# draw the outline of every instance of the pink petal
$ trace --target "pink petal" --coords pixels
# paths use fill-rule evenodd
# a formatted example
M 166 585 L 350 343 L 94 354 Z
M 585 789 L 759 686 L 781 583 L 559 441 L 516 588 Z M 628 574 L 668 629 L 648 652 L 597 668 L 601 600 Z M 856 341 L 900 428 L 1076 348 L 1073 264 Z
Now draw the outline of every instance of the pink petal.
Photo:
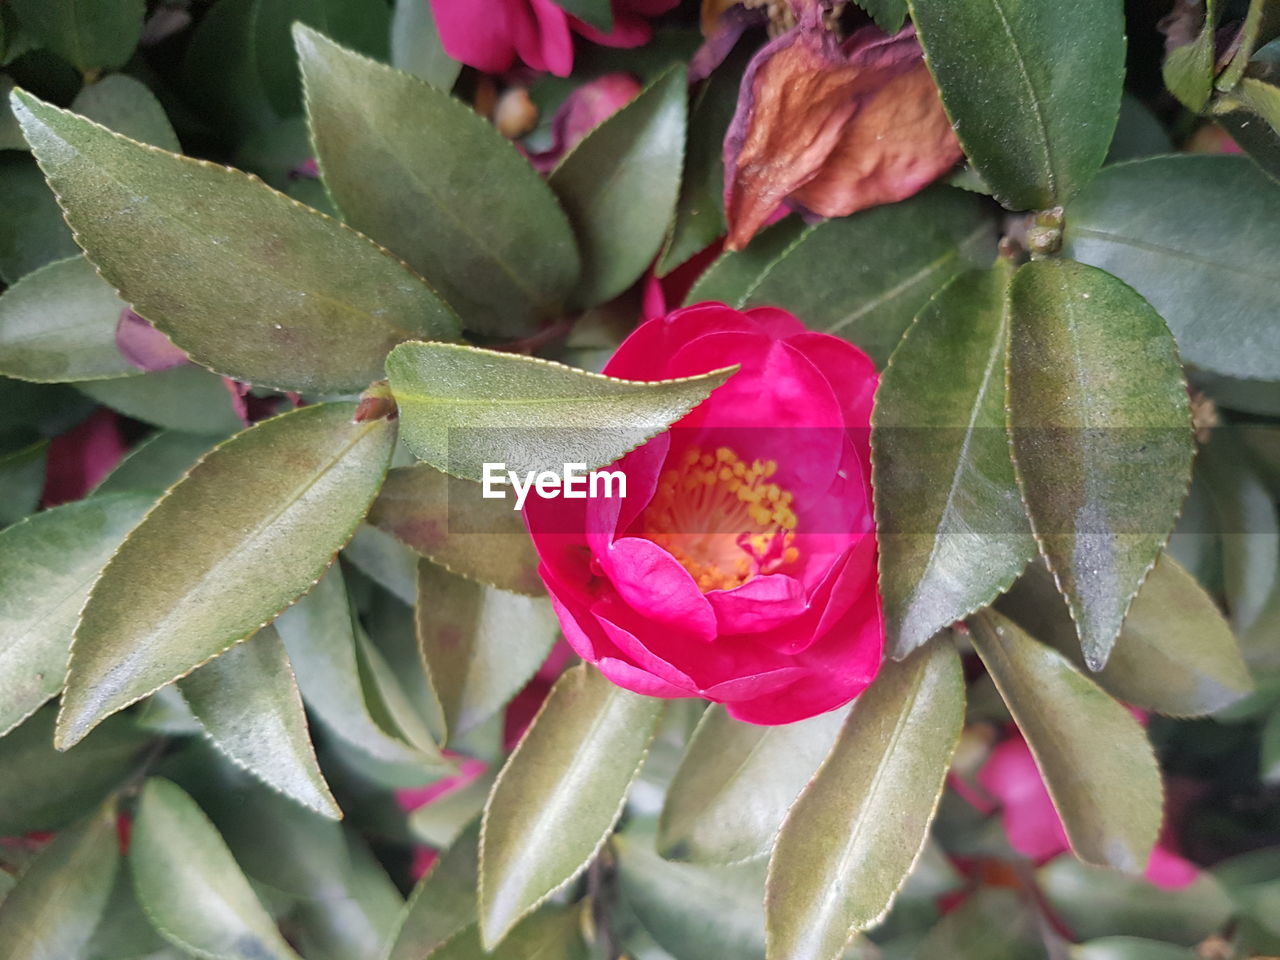
M 120 314 L 116 330 L 116 345 L 122 356 L 132 365 L 142 370 L 150 372 L 167 369 L 190 362 L 187 354 L 172 343 L 168 337 L 127 306 Z

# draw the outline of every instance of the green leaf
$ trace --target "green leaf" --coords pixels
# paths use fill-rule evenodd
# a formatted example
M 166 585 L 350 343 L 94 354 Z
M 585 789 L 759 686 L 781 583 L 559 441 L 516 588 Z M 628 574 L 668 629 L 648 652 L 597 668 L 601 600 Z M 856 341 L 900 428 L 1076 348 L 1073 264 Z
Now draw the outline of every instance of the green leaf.
M 1197 954 L 1187 949 L 1158 941 L 1131 937 L 1111 937 L 1095 939 L 1071 948 L 1070 960 L 1196 960 Z
M 737 105 L 741 77 L 753 52 L 748 45 L 738 45 L 701 86 L 693 102 L 688 123 L 688 144 L 674 221 L 655 270 L 659 276 L 665 276 L 723 235 L 726 229 L 723 207 L 724 176 L 723 141 Z
M 1174 149 L 1171 137 L 1150 109 L 1138 98 L 1126 92 L 1122 100 L 1117 128 L 1108 152 L 1107 163 L 1112 164 L 1127 160 L 1172 153 Z
M 908 12 L 907 0 L 856 0 L 859 6 L 863 8 L 873 19 L 883 32 L 887 34 L 896 34 L 902 27 Z
M 1261 119 L 1255 106 L 1249 106 L 1241 96 L 1234 94 L 1220 98 L 1216 103 L 1214 111 L 1217 121 L 1258 167 L 1274 181 L 1280 181 L 1280 130 Z M 1242 87 L 1236 90 L 1243 94 Z
M 422 3 L 417 0 L 395 0 L 390 37 L 390 63 L 396 68 L 413 74 L 436 88 L 447 92 L 454 86 L 463 65 L 450 58 L 443 48 L 429 3 Z
M 1215 866 L 1212 875 L 1201 879 L 1216 879 L 1230 896 L 1237 910 L 1262 923 L 1273 935 L 1280 936 L 1280 913 L 1276 909 L 1280 902 L 1280 863 L 1277 848 L 1273 846 L 1237 855 Z
M 116 346 L 116 327 L 124 305 L 83 256 L 54 261 L 27 275 L 0 295 L 0 375 L 38 382 L 59 382 L 114 378 L 138 374 L 139 370 L 123 358 Z
M 221 444 L 168 493 L 124 542 L 94 586 L 76 631 L 59 721 L 58 746 L 71 746 L 101 720 L 221 654 L 273 619 L 321 576 L 338 548 L 350 537 L 384 477 L 395 439 L 395 424 L 380 420 L 352 423 L 355 404 L 321 404 L 265 421 Z
M 1280 782 L 1280 710 L 1275 710 L 1264 724 L 1260 736 L 1260 777 L 1263 783 L 1273 786 Z
M 132 834 L 130 861 L 137 896 L 152 923 L 167 940 L 180 949 L 218 960 L 297 960 L 297 955 L 288 947 L 212 823 L 185 792 L 170 781 L 150 777 L 143 789 Z
M 1073 258 L 1104 269 L 1136 288 L 1167 321 L 1185 362 L 1235 377 L 1280 379 L 1280 326 L 1273 321 L 1280 309 L 1280 238 L 1273 231 L 1242 229 L 1242 225 L 1280 221 L 1280 190 L 1250 162 L 1242 157 L 1187 155 L 1155 158 L 1108 167 L 1067 209 L 1063 251 Z M 1176 207 L 1164 202 L 1172 195 L 1180 198 Z
M 426 769 L 446 765 L 436 752 L 426 753 L 390 733 L 376 722 L 370 712 L 358 667 L 357 644 L 341 569 L 335 565 L 309 593 L 281 615 L 275 625 L 285 644 L 304 700 L 328 731 L 380 762 L 414 768 L 423 773 L 418 783 L 426 782 Z
M 1125 876 L 1112 870 L 1086 865 L 1066 855 L 1052 860 L 1036 872 L 1036 880 L 1049 906 L 1078 937 L 1084 940 L 1113 936 L 1145 937 L 1191 947 L 1221 929 L 1233 912 L 1230 898 L 1211 874 L 1204 872 L 1189 886 L 1179 889 L 1162 889 L 1141 878 Z
M 342 556 L 358 570 L 407 605 L 413 605 L 416 599 L 418 558 L 416 554 L 390 534 L 367 524 L 362 524 L 342 552 Z
M 36 831 L 57 830 L 96 808 L 106 795 L 134 772 L 134 762 L 152 739 L 125 717 L 112 718 L 77 747 L 62 753 L 52 748 L 56 707 L 50 704 L 0 739 L 0 768 L 5 772 L 0 781 L 0 835 L 11 836 Z
M 807 226 L 799 217 L 790 216 L 764 229 L 753 238 L 745 249 L 738 251 L 725 251 L 706 268 L 691 288 L 684 302 L 685 306 L 703 302 L 720 302 L 739 308 L 747 296 L 771 266 L 795 244 L 815 228 Z
M 1036 922 L 1035 906 L 1023 900 L 1012 890 L 985 885 L 969 896 L 958 908 L 947 914 L 920 944 L 914 956 L 922 958 L 945 957 L 949 960 L 1044 960 L 1047 956 Z
M 583 922 L 578 907 L 547 906 L 518 924 L 501 945 L 490 951 L 483 946 L 479 927 L 471 926 L 429 955 L 431 960 L 587 960 L 588 952 L 582 937 Z
M 886 913 L 924 844 L 964 722 L 964 682 L 959 656 L 947 637 L 900 663 L 886 662 L 873 684 L 857 699 L 829 757 L 786 815 L 770 860 L 765 902 L 769 960 L 828 960 L 839 957 L 854 933 L 872 926 Z
M 183 695 L 216 747 L 272 788 L 322 815 L 338 820 L 342 815 L 321 773 L 310 738 L 302 702 L 288 657 L 275 628 L 268 626 L 178 683 Z
M 166 429 L 189 433 L 226 435 L 242 429 L 244 425 L 232 406 L 230 393 L 222 377 L 196 365 L 181 365 L 169 369 L 120 378 L 79 382 L 75 388 L 92 399 L 125 415 Z
M 1205 107 L 1213 91 L 1215 59 L 1216 9 L 1215 0 L 1206 0 L 1204 21 L 1196 38 L 1190 42 L 1171 50 L 1166 54 L 1162 69 L 1163 79 L 1168 90 L 1185 106 L 1193 112 L 1198 113 Z
M 406 905 L 387 960 L 421 960 L 442 944 L 476 921 L 476 894 L 479 833 L 478 820 L 457 839 L 417 884 Z
M 1098 0 L 1088 3 L 1010 3 L 1005 0 L 910 0 L 911 13 L 929 64 L 965 152 L 1002 204 L 1013 210 L 1044 209 L 1065 202 L 1093 176 L 1104 160 L 1117 120 L 1123 84 L 1125 60 L 1125 25 L 1121 0 Z
M 112 74 L 84 87 L 72 102 L 70 110 L 132 139 L 176 153 L 181 151 L 181 146 L 161 104 L 146 85 L 126 74 Z
M 1028 743 L 1074 852 L 1084 861 L 1136 874 L 1143 872 L 1161 824 L 1163 792 L 1160 772 L 1144 731 L 1128 710 L 1073 667 L 1060 653 L 1033 640 L 1003 615 L 990 610 L 971 620 L 973 644 Z
M 1107 666 L 1095 676 L 1097 683 L 1122 702 L 1171 716 L 1200 716 L 1213 713 L 1238 701 L 1254 688 L 1232 631 L 1207 592 L 1167 553 L 1162 553 L 1135 598 Z M 1035 563 L 997 606 L 1032 635 L 1084 667 L 1073 622 L 1046 568 Z
M 418 639 L 433 688 L 443 710 L 449 740 L 454 740 L 491 717 L 524 687 L 543 662 L 559 634 L 559 623 L 548 599 L 523 596 L 474 583 L 425 560 L 418 564 Z
M 4 944 L 6 960 L 50 960 L 83 956 L 91 941 L 115 882 L 119 861 L 115 804 L 109 803 L 86 822 L 61 832 L 38 856 L 0 905 L 0 944 Z
M 488 950 L 498 945 L 521 918 L 574 879 L 597 853 L 621 813 L 626 794 L 640 768 L 662 712 L 662 701 L 616 687 L 591 666 L 582 663 L 563 674 L 500 774 L 485 808 L 481 841 L 479 897 L 482 938 Z
M 1103 271 L 1067 260 L 1040 260 L 1023 266 L 1012 281 L 1007 403 L 1011 441 L 1019 481 L 1035 536 L 1076 621 L 1086 662 L 1094 671 L 1104 667 L 1131 601 L 1170 534 L 1187 491 L 1194 448 L 1186 387 L 1176 347 L 1161 317 L 1132 289 Z
M 668 790 L 658 829 L 658 849 L 666 859 L 728 865 L 766 855 L 788 810 L 830 750 L 843 723 L 846 711 L 833 711 L 800 722 L 777 726 L 761 726 L 734 720 L 721 705 L 712 705 L 704 712 Z
M 400 409 L 402 440 L 417 457 L 454 476 L 475 481 L 483 480 L 485 463 L 503 462 L 523 478 L 527 470 L 563 470 L 566 463 L 584 462 L 588 471 L 609 464 L 685 415 L 738 368 L 727 368 L 692 377 L 654 382 L 627 381 L 593 374 L 540 359 L 441 343 L 408 343 L 396 348 L 387 359 L 387 374 Z
M 243 381 L 298 391 L 337 392 L 359 390 L 378 377 L 385 354 L 395 343 L 421 335 L 450 339 L 458 334 L 456 316 L 418 276 L 366 238 L 230 168 L 179 156 L 126 139 L 22 92 L 14 92 L 15 113 L 82 246 L 110 284 L 143 315 L 197 361 Z M 195 194 L 211 198 L 205 203 L 192 203 Z
M 100 570 L 109 561 L 123 539 L 153 504 L 155 498 L 146 494 L 123 494 L 82 500 L 44 511 L 0 532 L 0 736 L 7 733 L 62 689 L 72 637 L 81 609 Z
M 7 454 L 0 455 L 0 528 L 22 519 L 35 510 L 39 503 L 45 481 L 49 441 L 39 441 Z
M 559 315 L 560 305 L 577 278 L 580 267 L 572 231 L 550 188 L 504 137 L 473 109 L 412 75 L 385 66 L 341 48 L 320 34 L 301 26 L 293 34 L 303 72 L 310 129 L 326 187 L 349 224 L 387 246 L 438 289 L 468 328 L 493 335 L 522 336 Z
M 599 31 L 606 34 L 612 32 L 614 23 L 613 12 L 610 0 L 559 0 L 557 5 L 567 13 L 585 22 Z
M 11 7 L 20 19 L 23 27 L 43 46 L 48 48 L 83 72 L 122 66 L 130 57 L 141 36 L 146 6 L 144 0 L 10 0 Z
M 1008 322 L 1005 293 L 1013 269 L 1003 260 L 991 271 L 959 275 L 926 305 L 893 354 L 881 377 L 872 419 L 873 474 L 880 553 L 880 582 L 891 654 L 901 658 L 951 624 L 984 607 L 1011 585 L 1036 551 L 1016 481 L 1005 428 L 1005 363 Z
M 471 482 L 454 479 L 425 463 L 391 469 L 367 520 L 442 567 L 467 578 L 506 590 L 534 596 L 546 594 L 537 572 L 538 559 L 520 512 L 513 510 L 510 498 L 496 499 L 484 498 Z
M 77 255 L 78 248 L 37 165 L 30 157 L 8 153 L 0 153 L 0 208 L 6 213 L 0 220 L 0 279 L 12 284 L 25 275 L 53 261 Z
M 831 219 L 809 231 L 789 248 L 743 297 L 743 306 L 776 306 L 793 312 L 810 328 L 837 335 L 864 349 L 879 366 L 884 363 L 917 313 L 948 280 L 967 269 L 989 267 L 994 251 L 994 226 L 982 198 L 947 187 L 939 187 L 900 203 L 880 206 L 846 218 Z
M 192 434 L 175 431 L 159 431 L 146 438 L 128 453 L 94 490 L 94 494 L 119 493 L 133 491 L 149 491 L 162 492 L 170 487 L 189 471 L 196 461 L 224 439 L 225 435 Z
M 628 104 L 596 127 L 563 159 L 549 177 L 549 183 L 565 208 L 578 238 L 584 271 L 572 295 L 573 306 L 587 307 L 609 300 L 631 286 L 657 254 L 671 224 L 680 185 L 687 121 L 687 83 L 683 66 L 674 66 L 664 72 Z

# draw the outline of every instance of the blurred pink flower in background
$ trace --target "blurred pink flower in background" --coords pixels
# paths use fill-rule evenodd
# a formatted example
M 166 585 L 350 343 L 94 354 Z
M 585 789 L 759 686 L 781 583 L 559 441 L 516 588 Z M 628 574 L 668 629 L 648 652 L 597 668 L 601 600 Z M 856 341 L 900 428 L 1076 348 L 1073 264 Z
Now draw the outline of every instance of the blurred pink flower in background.
M 613 73 L 602 76 L 575 89 L 558 108 L 552 120 L 552 143 L 550 148 L 542 153 L 530 155 L 530 162 L 541 173 L 549 173 L 564 156 L 595 127 L 631 101 L 641 91 L 641 85 L 632 75 L 625 73 Z
M 49 446 L 45 482 L 41 502 L 45 508 L 80 499 L 88 494 L 116 465 L 124 455 L 126 447 L 116 413 L 101 407 L 79 425 L 52 439 Z
M 994 748 L 977 775 L 978 785 L 998 802 L 1002 824 L 1009 843 L 1017 852 L 1037 862 L 1045 862 L 1069 851 L 1068 838 L 1029 747 L 1020 735 L 1015 735 Z M 1198 876 L 1197 868 L 1175 852 L 1168 829 L 1152 853 L 1145 876 L 1149 882 L 1163 889 L 1177 889 L 1191 885 Z
M 533 69 L 567 77 L 573 68 L 573 35 L 577 34 L 593 42 L 610 47 L 628 48 L 643 45 L 652 37 L 652 29 L 647 19 L 664 13 L 677 5 L 678 0 L 612 0 L 613 29 L 605 33 L 574 17 L 549 0 L 430 0 L 443 47 L 450 56 L 463 63 L 488 73 L 500 73 L 510 68 L 517 57 Z

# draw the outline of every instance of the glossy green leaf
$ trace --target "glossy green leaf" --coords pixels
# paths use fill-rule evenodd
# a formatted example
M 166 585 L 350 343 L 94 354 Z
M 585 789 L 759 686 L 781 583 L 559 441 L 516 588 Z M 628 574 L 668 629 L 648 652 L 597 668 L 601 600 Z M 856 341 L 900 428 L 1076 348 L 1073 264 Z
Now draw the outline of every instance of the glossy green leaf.
M 28 156 L 9 153 L 0 153 L 0 208 L 6 212 L 0 220 L 0 279 L 12 284 L 25 275 L 53 261 L 77 255 L 79 251 L 69 229 L 63 220 L 56 200 L 46 184 L 35 161 Z
M 145 0 L 9 0 L 22 24 L 37 40 L 83 72 L 122 66 L 130 57 L 141 35 L 145 10 Z
M 117 836 L 115 804 L 107 805 L 87 821 L 60 833 L 38 856 L 0 905 L 0 940 L 6 960 L 52 960 L 84 956 L 113 888 L 119 864 L 119 841 Z
M 413 0 L 395 0 L 390 37 L 390 62 L 395 68 L 411 73 L 440 90 L 447 91 L 454 86 L 463 65 L 450 58 L 443 48 L 430 5 Z
M 772 265 L 794 245 L 815 228 L 807 226 L 799 217 L 789 216 L 757 233 L 745 249 L 738 251 L 725 251 L 706 268 L 691 288 L 684 302 L 685 306 L 703 302 L 722 302 L 731 306 L 740 307 L 748 294 Z
M 859 6 L 863 8 L 873 19 L 883 32 L 887 34 L 895 34 L 901 29 L 908 12 L 907 0 L 856 0 Z
M 881 378 L 872 419 L 873 483 L 880 554 L 880 581 L 891 653 L 901 658 L 951 624 L 984 607 L 1009 586 L 1036 552 L 1014 472 L 1005 425 L 1005 363 L 1008 323 L 1005 292 L 1013 269 L 1003 260 L 994 270 L 958 276 L 926 305 L 894 353 Z
M 0 455 L 0 527 L 13 523 L 34 512 L 40 501 L 45 481 L 49 445 L 47 441 L 37 441 L 8 454 Z
M 801 722 L 777 726 L 760 726 L 732 719 L 721 705 L 711 705 L 703 714 L 668 790 L 659 825 L 658 848 L 667 859 L 715 864 L 730 864 L 766 855 L 788 810 L 830 750 L 843 723 L 846 711 L 832 711 Z
M 688 143 L 674 220 L 655 271 L 660 276 L 665 276 L 723 235 L 726 229 L 723 207 L 724 178 L 723 141 L 737 105 L 740 81 L 753 50 L 747 45 L 738 45 L 700 87 L 692 103 L 688 124 Z
M 1015 891 L 992 886 L 980 888 L 949 914 L 923 939 L 914 955 L 920 959 L 945 956 L 949 960 L 1046 960 L 1047 956 L 1038 928 L 1033 905 L 1020 898 Z
M 382 420 L 353 423 L 354 404 L 322 404 L 301 409 L 256 425 L 218 447 L 167 494 L 123 544 L 94 586 L 77 628 L 59 722 L 59 746 L 71 746 L 102 719 L 218 656 L 268 623 L 317 580 L 363 516 L 385 474 L 395 439 L 395 424 Z
M 1247 159 L 1228 156 L 1186 155 L 1154 158 L 1109 167 L 1068 207 L 1063 252 L 1076 259 L 1101 268 L 1122 279 L 1143 295 L 1169 324 L 1185 362 L 1235 377 L 1280 379 L 1280 326 L 1273 321 L 1280 309 L 1280 236 L 1259 226 L 1280 220 L 1280 190 Z M 1170 195 L 1181 198 L 1176 206 L 1165 202 Z
M 0 767 L 5 773 L 0 779 L 0 835 L 11 836 L 41 830 L 58 830 L 97 807 L 105 796 L 134 773 L 136 760 L 151 741 L 151 735 L 137 728 L 128 717 L 113 717 L 77 746 L 66 752 L 55 751 L 53 741 L 56 708 L 51 703 L 0 739 Z
M 995 228 L 982 198 L 948 187 L 939 187 L 900 203 L 880 206 L 846 218 L 832 219 L 810 230 L 777 260 L 743 298 L 743 306 L 777 306 L 795 313 L 810 328 L 840 336 L 863 349 L 882 366 L 917 313 L 948 280 L 969 268 L 990 266 L 994 252 Z
M 182 694 L 216 746 L 234 761 L 276 790 L 319 813 L 337 819 L 342 816 L 321 772 L 310 739 L 302 701 L 286 651 L 275 629 L 269 626 L 179 682 Z
M 736 367 L 682 379 L 652 382 L 626 381 L 586 372 L 536 358 L 440 343 L 408 343 L 396 348 L 387 359 L 387 373 L 400 410 L 402 439 L 413 453 L 436 468 L 465 479 L 482 481 L 485 463 L 504 463 L 523 478 L 528 470 L 564 470 L 564 464 L 583 462 L 588 471 L 610 463 L 684 416 L 730 376 Z
M 390 733 L 372 717 L 358 668 L 357 645 L 341 569 L 335 565 L 308 594 L 280 616 L 275 625 L 285 643 L 304 700 L 327 730 L 382 763 L 407 766 L 421 770 L 444 763 L 439 756 L 425 753 Z
M 146 782 L 138 805 L 130 850 L 130 862 L 137 896 L 156 929 L 177 948 L 219 960 L 297 960 L 232 856 L 220 834 L 188 794 L 172 782 L 153 777 Z
M 548 599 L 523 596 L 466 580 L 428 561 L 418 563 L 418 638 L 432 685 L 442 708 L 449 739 L 454 740 L 495 714 L 531 679 L 559 636 L 559 623 Z
M 683 67 L 673 67 L 662 74 L 638 96 L 591 131 L 557 166 L 548 180 L 566 210 L 578 238 L 582 261 L 582 276 L 572 295 L 572 303 L 583 308 L 614 298 L 638 279 L 660 248 L 671 224 L 680 185 L 687 121 L 687 83 Z
M 900 663 L 887 662 L 872 685 L 859 696 L 829 756 L 787 814 L 770 857 L 765 906 L 769 960 L 831 960 L 839 957 L 855 932 L 867 929 L 884 916 L 924 844 L 964 722 L 964 682 L 959 656 L 947 637 Z
M 153 504 L 154 497 L 147 494 L 120 494 L 73 502 L 34 515 L 0 533 L 0 736 L 9 731 L 62 689 L 72 637 L 82 607 L 97 576 L 123 540 Z
M 126 74 L 112 74 L 84 87 L 72 102 L 70 110 L 139 142 L 150 144 L 175 153 L 181 151 L 181 146 L 162 106 L 146 85 Z
M 602 33 L 608 34 L 613 30 L 614 18 L 610 0 L 562 0 L 559 6 L 572 16 L 582 20 Z
M 1264 120 L 1260 114 L 1264 104 L 1257 102 L 1258 87 L 1246 86 L 1242 83 L 1235 93 L 1220 98 L 1215 103 L 1214 111 L 1218 123 L 1227 131 L 1238 146 L 1273 180 L 1280 181 L 1280 128 Z
M 509 591 L 536 596 L 546 593 L 537 572 L 538 561 L 520 512 L 513 510 L 511 494 L 502 499 L 485 498 L 473 483 L 452 478 L 428 464 L 392 468 L 370 511 L 368 521 L 439 565 L 459 575 Z
M 478 821 L 456 840 L 415 887 L 406 906 L 387 960 L 421 960 L 442 944 L 476 921 L 476 894 L 479 833 Z
M 143 315 L 197 361 L 239 380 L 301 391 L 340 392 L 360 389 L 379 376 L 384 356 L 395 343 L 418 336 L 456 337 L 458 320 L 430 288 L 402 264 L 361 235 L 273 191 L 259 181 L 230 168 L 177 156 L 117 135 L 22 92 L 14 94 L 15 112 L 82 246 L 107 280 Z M 208 196 L 208 202 L 193 204 L 192 195 Z
M 1168 553 L 1162 553 L 1134 600 L 1107 666 L 1094 677 L 1100 686 L 1124 703 L 1172 716 L 1199 716 L 1213 713 L 1235 703 L 1254 688 L 1232 631 L 1210 596 Z M 1037 562 L 997 605 L 1034 637 L 1051 645 L 1084 669 L 1075 628 L 1046 568 Z
M 1066 202 L 1101 167 L 1116 124 L 1123 84 L 1125 60 L 1125 27 L 1121 0 L 1093 0 L 1087 3 L 1010 3 L 1006 0 L 910 0 L 911 13 L 944 103 L 968 157 L 1005 207 L 1016 210 L 1044 209 Z
M 1121 103 L 1119 120 L 1107 157 L 1108 164 L 1145 157 L 1171 153 L 1174 149 L 1171 137 L 1150 109 L 1138 98 L 1126 92 Z
M 483 946 L 478 926 L 471 926 L 429 955 L 430 960 L 588 960 L 588 951 L 582 937 L 583 922 L 578 907 L 547 906 L 532 915 L 516 926 L 502 944 L 489 951 Z
M 1204 109 L 1213 91 L 1215 62 L 1216 0 L 1206 0 L 1204 21 L 1196 37 L 1189 42 L 1167 52 L 1162 69 L 1163 78 L 1167 88 L 1185 106 L 1193 112 L 1197 113 Z
M 227 385 L 220 376 L 196 365 L 181 365 L 168 369 L 134 376 L 76 383 L 76 388 L 88 397 L 127 416 L 167 429 L 188 433 L 225 435 L 242 429 L 244 425 L 233 407 Z
M 1204 872 L 1189 886 L 1179 889 L 1162 889 L 1143 879 L 1088 865 L 1068 856 L 1060 856 L 1036 872 L 1036 881 L 1052 910 L 1082 940 L 1114 936 L 1145 937 L 1187 946 L 1195 945 L 1220 929 L 1232 913 L 1232 904 L 1224 889 L 1211 874 Z
M 40 382 L 59 382 L 114 378 L 137 374 L 139 370 L 125 360 L 116 347 L 116 325 L 125 306 L 89 262 L 80 256 L 55 261 L 29 274 L 0 295 L 0 375 Z
M 1036 538 L 1076 621 L 1086 662 L 1095 671 L 1105 666 L 1129 605 L 1172 530 L 1189 485 L 1193 446 L 1186 387 L 1176 347 L 1161 317 L 1128 286 L 1099 269 L 1066 260 L 1040 260 L 1021 267 L 1011 284 L 1008 374 L 1008 422 L 1018 478 Z
M 176 431 L 158 431 L 145 439 L 128 453 L 94 490 L 95 494 L 119 493 L 133 491 L 164 491 L 180 479 L 200 457 L 211 451 L 226 436 L 183 433 Z
M 1132 937 L 1110 937 L 1097 939 L 1072 947 L 1070 955 L 1071 960 L 1196 960 L 1197 954 L 1187 949 L 1158 941 Z
M 366 523 L 361 525 L 343 550 L 342 556 L 358 570 L 407 605 L 412 605 L 416 599 L 418 557 L 414 552 L 390 534 Z
M 558 315 L 560 304 L 579 275 L 578 257 L 570 225 L 549 187 L 494 126 L 462 102 L 412 76 L 347 51 L 313 30 L 298 26 L 294 35 L 303 72 L 311 133 L 325 185 L 349 224 L 389 247 L 438 289 L 469 329 L 495 335 L 524 336 Z
M 616 687 L 590 665 L 582 664 L 566 672 L 556 683 L 535 720 L 503 768 L 485 808 L 481 844 L 479 892 L 481 936 L 490 950 L 501 942 L 519 920 L 576 877 L 598 851 L 622 811 L 624 800 L 645 756 L 662 711 L 662 701 Z
M 1143 728 L 1124 706 L 1114 700 L 1053 649 L 1030 638 L 1019 627 L 999 613 L 989 611 L 970 621 L 973 643 L 1031 749 L 1074 852 L 1084 861 L 1136 874 L 1142 873 L 1162 822 L 1163 792 L 1160 772 Z

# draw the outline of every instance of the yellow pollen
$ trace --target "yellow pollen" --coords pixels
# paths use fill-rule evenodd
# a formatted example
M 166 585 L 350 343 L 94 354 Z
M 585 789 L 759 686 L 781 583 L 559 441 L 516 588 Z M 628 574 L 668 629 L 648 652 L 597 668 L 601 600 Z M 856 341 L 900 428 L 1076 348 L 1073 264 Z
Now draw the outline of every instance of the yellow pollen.
M 727 446 L 709 453 L 690 447 L 676 464 L 662 473 L 653 499 L 641 519 L 642 535 L 668 550 L 694 578 L 702 592 L 737 587 L 757 575 L 772 573 L 799 560 L 799 550 L 793 545 L 797 523 L 791 492 L 770 481 L 778 469 L 775 461 L 745 463 Z

